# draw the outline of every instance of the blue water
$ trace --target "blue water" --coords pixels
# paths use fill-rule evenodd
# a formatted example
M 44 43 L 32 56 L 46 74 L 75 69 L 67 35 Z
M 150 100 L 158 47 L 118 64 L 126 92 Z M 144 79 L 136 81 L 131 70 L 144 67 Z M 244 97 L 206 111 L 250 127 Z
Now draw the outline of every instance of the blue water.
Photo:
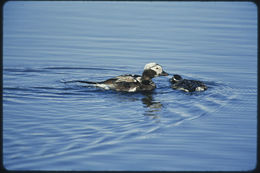
M 110 170 L 149 171 L 156 170 L 179 171 L 241 171 L 254 169 L 256 165 L 257 125 L 257 6 L 250 2 L 83 2 L 32 2 L 7 2 L 4 6 L 3 19 L 3 166 L 9 170 Z M 123 74 L 141 74 L 145 63 L 158 62 L 170 76 L 154 78 L 157 88 L 151 93 L 124 93 L 104 90 L 79 83 L 64 83 L 64 81 L 79 80 L 100 81 Z M 186 78 L 204 81 L 209 88 L 207 91 L 190 94 L 170 89 L 169 79 L 174 74 L 179 74 Z

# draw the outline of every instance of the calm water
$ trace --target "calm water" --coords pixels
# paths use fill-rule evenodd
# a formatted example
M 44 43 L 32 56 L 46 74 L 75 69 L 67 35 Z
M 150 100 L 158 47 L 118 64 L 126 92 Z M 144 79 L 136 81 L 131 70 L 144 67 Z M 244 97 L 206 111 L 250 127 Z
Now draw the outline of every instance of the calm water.
M 150 170 L 189 171 L 252 170 L 256 167 L 257 87 L 257 7 L 251 2 L 98 2 L 82 2 L 9 2 L 4 5 L 3 23 L 3 164 L 7 170 Z M 171 76 L 154 78 L 157 88 L 151 93 L 123 93 L 112 91 L 107 91 L 78 83 L 64 83 L 64 81 L 79 80 L 101 81 L 118 75 L 130 73 L 141 74 L 145 63 L 158 62 Z M 189 94 L 171 89 L 168 81 L 172 75 L 177 73 L 186 78 L 202 80 L 210 87 L 206 92 Z

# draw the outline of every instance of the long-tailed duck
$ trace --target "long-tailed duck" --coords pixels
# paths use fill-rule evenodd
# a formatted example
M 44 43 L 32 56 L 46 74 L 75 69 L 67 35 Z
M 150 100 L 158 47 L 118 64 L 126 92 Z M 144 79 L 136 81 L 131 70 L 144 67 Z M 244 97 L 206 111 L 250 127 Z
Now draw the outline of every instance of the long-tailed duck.
M 130 92 L 145 91 L 150 91 L 156 88 L 155 84 L 152 80 L 152 78 L 160 76 L 168 76 L 168 73 L 165 72 L 159 64 L 155 63 L 149 63 L 145 65 L 142 75 L 134 75 L 130 74 L 122 75 L 103 81 L 99 82 L 81 81 L 75 81 L 78 82 L 90 84 L 93 84 L 94 86 L 106 89 L 110 89 L 118 91 Z
M 203 91 L 207 90 L 208 87 L 202 82 L 201 81 L 191 80 L 184 79 L 179 75 L 174 75 L 170 80 L 171 84 L 172 82 L 172 87 L 173 89 L 182 90 L 186 92 Z

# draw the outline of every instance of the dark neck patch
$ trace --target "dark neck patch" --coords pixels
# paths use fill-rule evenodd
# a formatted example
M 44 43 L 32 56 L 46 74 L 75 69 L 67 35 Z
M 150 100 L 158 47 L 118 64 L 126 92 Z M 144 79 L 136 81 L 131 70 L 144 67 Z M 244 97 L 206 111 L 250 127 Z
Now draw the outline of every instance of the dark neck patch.
M 156 73 L 156 72 L 150 69 L 148 70 L 144 70 L 143 74 L 142 75 L 142 80 L 146 81 L 144 80 L 150 80 L 155 77 Z
M 148 80 L 142 80 L 142 84 L 147 85 L 151 84 L 150 83 L 150 81 Z

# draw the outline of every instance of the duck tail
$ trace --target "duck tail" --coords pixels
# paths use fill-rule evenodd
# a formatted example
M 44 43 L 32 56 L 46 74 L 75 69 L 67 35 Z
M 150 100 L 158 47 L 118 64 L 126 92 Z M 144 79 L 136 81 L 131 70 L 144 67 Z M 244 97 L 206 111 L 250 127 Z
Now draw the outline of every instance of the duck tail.
M 91 84 L 98 84 L 98 82 L 85 81 L 82 81 L 80 80 L 76 82 Z
M 98 84 L 98 82 L 85 81 L 79 80 L 75 80 L 71 81 L 66 81 L 62 83 L 72 83 L 77 82 L 91 84 Z

